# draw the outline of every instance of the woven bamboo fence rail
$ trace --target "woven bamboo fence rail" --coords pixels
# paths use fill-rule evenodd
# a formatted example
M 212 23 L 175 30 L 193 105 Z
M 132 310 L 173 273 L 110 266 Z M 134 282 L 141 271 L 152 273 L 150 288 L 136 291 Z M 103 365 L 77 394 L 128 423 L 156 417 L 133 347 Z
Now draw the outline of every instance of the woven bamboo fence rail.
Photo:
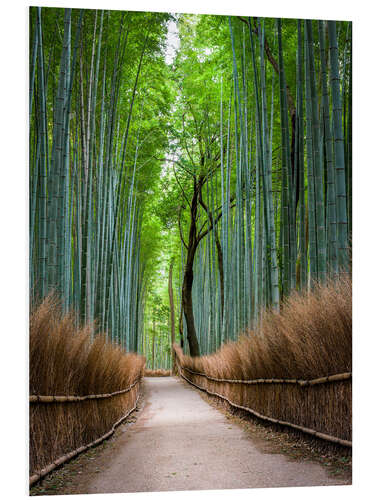
M 34 473 L 29 479 L 29 486 L 31 486 L 37 482 L 51 472 L 56 468 L 70 460 L 79 454 L 89 449 L 90 448 L 99 444 L 103 441 L 108 438 L 114 433 L 116 428 L 135 410 L 139 399 L 139 393 L 133 407 L 124 415 L 116 422 L 113 425 L 110 431 L 88 444 L 82 446 L 60 457 L 50 464 L 42 469 L 38 472 Z M 135 385 L 139 382 L 139 378 L 130 388 L 129 390 Z
M 243 404 L 232 400 L 234 394 L 236 399 L 240 398 L 240 402 L 249 398 L 251 399 L 250 386 L 259 387 L 259 391 L 263 384 L 271 389 L 270 384 L 274 384 L 278 391 L 276 397 L 278 404 L 285 404 L 289 400 L 286 393 L 281 393 L 282 389 L 282 384 L 289 384 L 290 389 L 294 388 L 300 388 L 294 398 L 303 397 L 304 392 L 300 394 L 300 390 L 314 390 L 325 391 L 323 384 L 332 383 L 332 387 L 331 391 L 326 398 L 334 391 L 334 383 L 341 384 L 350 383 L 352 376 L 351 372 L 342 373 L 310 380 L 288 379 L 265 379 L 243 380 L 214 378 L 204 373 L 195 371 L 181 365 L 181 360 L 176 356 L 179 375 L 190 384 L 206 393 L 219 398 L 225 401 L 234 408 L 245 411 L 265 421 L 289 427 L 332 443 L 338 444 L 347 447 L 352 447 L 352 442 L 347 439 L 329 434 L 322 429 L 317 430 L 307 426 L 300 422 L 296 423 L 280 418 L 276 418 Z M 268 390 L 267 394 L 262 393 L 255 395 L 255 401 L 263 400 L 268 398 L 271 403 L 267 406 L 269 411 L 272 407 L 272 397 Z M 310 407 L 307 412 L 316 414 L 313 419 L 315 424 L 319 421 L 320 417 L 318 408 Z M 221 391 L 227 393 L 225 395 L 210 387 L 211 384 L 220 384 L 224 386 Z M 240 395 L 230 389 L 231 384 L 242 386 Z M 207 381 L 204 386 L 194 377 L 201 377 Z M 341 387 L 340 391 L 346 391 L 345 387 L 351 388 L 351 383 L 349 386 Z M 318 399 L 322 393 L 319 391 Z M 287 386 L 283 391 L 288 391 Z M 189 378 L 189 373 L 193 376 Z
M 310 386 L 330 382 L 340 381 L 345 380 L 349 380 L 352 376 L 352 372 L 347 372 L 318 378 L 310 380 L 290 379 L 261 379 L 248 380 L 234 379 L 221 379 L 210 376 L 204 373 L 194 371 L 186 367 L 181 367 L 184 371 L 188 371 L 192 374 L 204 377 L 209 380 L 217 382 L 221 382 L 239 384 L 249 384 L 247 385 L 266 383 L 270 384 L 273 383 L 298 384 L 301 386 Z
M 110 398 L 128 392 L 138 383 L 141 378 L 138 378 L 135 382 L 125 389 L 109 393 L 94 395 L 77 396 L 71 395 L 29 395 L 29 403 L 53 403 L 60 402 L 58 403 L 75 402 L 80 402 L 85 400 Z
M 46 430 L 44 422 L 47 424 L 56 420 L 56 415 L 55 411 L 60 408 L 59 415 L 65 419 L 74 418 L 71 422 L 75 422 L 84 429 L 85 424 L 77 416 L 84 412 L 82 415 L 86 415 L 92 411 L 95 411 L 95 419 L 100 421 L 103 417 L 102 411 L 107 407 L 101 406 L 108 404 L 104 401 L 107 399 L 111 409 L 114 403 L 119 410 L 125 404 L 126 413 L 111 426 L 111 422 L 108 422 L 110 430 L 106 432 L 96 439 L 92 439 L 95 435 L 95 426 L 93 431 L 87 434 L 92 440 L 87 444 L 82 445 L 69 452 L 63 454 L 54 459 L 53 453 L 49 453 L 51 462 L 47 465 L 41 467 L 30 471 L 29 484 L 31 486 L 44 477 L 56 468 L 70 460 L 74 457 L 92 447 L 102 442 L 113 434 L 117 426 L 121 424 L 136 408 L 139 397 L 139 391 L 137 386 L 143 377 L 138 377 L 130 386 L 125 389 L 106 394 L 98 394 L 82 396 L 49 396 L 33 395 L 29 396 L 30 408 L 34 408 L 33 417 L 33 423 L 35 419 L 39 419 L 38 431 L 33 430 L 34 434 L 38 440 L 43 438 L 45 447 L 49 441 L 44 435 Z M 41 410 L 51 408 L 51 413 L 46 416 L 42 417 L 38 409 L 38 405 Z M 122 402 L 115 403 L 116 399 L 110 400 L 116 396 L 130 398 Z M 85 409 L 78 409 L 80 405 L 76 407 L 76 404 L 70 407 L 70 403 L 79 403 L 90 406 Z M 105 429 L 105 422 L 109 420 L 107 415 L 102 423 L 102 433 Z M 69 403 L 68 409 L 63 410 L 63 403 Z M 75 431 L 75 433 L 78 437 L 82 431 Z M 129 402 L 131 406 L 131 409 L 126 408 Z M 57 416 L 57 420 L 61 423 L 61 418 Z M 133 397 L 133 390 L 137 390 Z M 51 428 L 47 431 L 51 434 Z M 47 417 L 47 421 L 42 419 Z M 76 446 L 80 444 L 78 440 Z M 63 447 L 59 449 L 63 452 Z M 73 410 L 75 407 L 77 411 Z
M 182 374 L 180 369 L 180 376 L 186 380 L 189 383 L 199 389 L 206 392 L 211 395 L 218 397 L 225 400 L 232 406 L 239 409 L 244 410 L 251 413 L 259 418 L 273 423 L 287 426 L 331 442 L 339 444 L 346 446 L 351 447 L 352 445 L 351 441 L 343 440 L 339 438 L 325 434 L 315 430 L 307 428 L 302 426 L 263 415 L 250 408 L 237 404 L 233 402 L 226 397 L 218 393 L 210 391 L 194 383 Z

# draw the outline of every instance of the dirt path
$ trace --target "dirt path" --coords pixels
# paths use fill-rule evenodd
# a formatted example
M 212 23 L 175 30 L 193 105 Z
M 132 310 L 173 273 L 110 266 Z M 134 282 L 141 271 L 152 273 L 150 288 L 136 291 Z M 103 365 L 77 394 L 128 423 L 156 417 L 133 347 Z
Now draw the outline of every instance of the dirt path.
M 280 454 L 267 453 L 237 425 L 232 423 L 221 413 L 205 402 L 197 392 L 175 377 L 146 378 L 144 382 L 145 394 L 145 406 L 136 422 L 115 438 L 114 443 L 94 457 L 91 469 L 95 468 L 94 474 L 84 470 L 74 480 L 74 493 L 101 493 L 166 491 L 295 486 L 331 485 L 348 484 L 347 480 L 330 477 L 322 466 L 309 462 L 298 462 Z

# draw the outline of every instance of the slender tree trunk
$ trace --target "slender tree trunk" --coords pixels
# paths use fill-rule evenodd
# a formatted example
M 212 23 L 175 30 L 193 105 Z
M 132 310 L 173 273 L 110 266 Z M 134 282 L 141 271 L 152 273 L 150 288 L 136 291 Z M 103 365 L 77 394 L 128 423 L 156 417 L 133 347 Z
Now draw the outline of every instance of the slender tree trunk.
M 308 66 L 311 102 L 312 138 L 314 171 L 315 177 L 316 225 L 317 257 L 318 279 L 324 282 L 326 278 L 327 261 L 326 246 L 324 207 L 323 178 L 323 168 L 319 151 L 320 143 L 320 139 L 318 101 L 316 83 L 314 55 L 314 44 L 311 20 L 306 20 L 305 25 L 307 41 L 307 49 L 309 52 L 308 59 L 309 63 Z
M 192 300 L 193 270 L 193 266 L 195 251 L 194 246 L 188 253 L 187 261 L 185 267 L 182 291 L 182 300 L 183 310 L 186 322 L 187 330 L 187 338 L 189 345 L 190 355 L 193 357 L 200 355 L 200 351 L 195 326 Z
M 215 233 L 215 240 L 217 251 L 218 266 L 219 270 L 220 284 L 220 288 L 221 310 L 221 320 L 223 319 L 224 303 L 224 277 L 223 258 L 223 254 L 219 238 L 217 233 Z
M 184 315 L 186 320 L 187 332 L 187 338 L 189 345 L 190 355 L 194 357 L 200 355 L 199 345 L 195 327 L 192 298 L 192 290 L 194 274 L 193 270 L 194 258 L 198 244 L 197 235 L 197 226 L 196 226 L 198 211 L 198 204 L 203 181 L 203 177 L 199 177 L 198 181 L 194 177 L 194 188 L 190 208 L 190 218 L 189 239 L 187 249 L 187 253 L 182 290 L 182 303 Z
M 342 100 L 340 86 L 340 78 L 338 54 L 338 47 L 336 33 L 336 21 L 328 21 L 328 32 L 330 48 L 330 78 L 332 98 L 333 130 L 334 147 L 336 178 L 336 198 L 337 220 L 338 246 L 338 261 L 339 273 L 346 272 L 348 267 L 348 228 L 346 198 L 345 173 L 345 164 L 344 143 L 342 121 Z
M 152 370 L 154 370 L 155 358 L 155 316 L 153 318 L 153 327 L 152 344 Z M 153 313 L 155 314 L 155 312 Z
M 172 280 L 173 276 L 173 259 L 170 264 L 169 272 L 168 289 L 169 293 L 170 311 L 170 317 L 171 339 L 171 345 L 172 367 L 172 374 L 176 374 L 176 365 L 175 354 L 173 349 L 173 345 L 175 341 L 175 310 L 174 305 L 173 284 Z

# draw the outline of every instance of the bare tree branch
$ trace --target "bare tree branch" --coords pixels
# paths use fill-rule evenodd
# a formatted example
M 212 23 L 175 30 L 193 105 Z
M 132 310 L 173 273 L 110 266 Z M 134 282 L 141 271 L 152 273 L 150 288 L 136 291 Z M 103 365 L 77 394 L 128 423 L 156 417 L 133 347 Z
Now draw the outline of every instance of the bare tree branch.
M 280 71 L 278 64 L 275 59 L 270 48 L 266 37 L 264 35 L 264 48 L 266 52 L 267 57 L 269 61 L 274 68 L 278 76 Z M 289 113 L 290 115 L 290 120 L 295 115 L 296 111 L 294 100 L 291 94 L 289 86 L 286 84 L 287 97 Z M 254 26 L 253 31 L 259 39 L 260 36 L 256 22 L 257 22 L 257 17 L 253 17 L 253 22 Z
M 183 236 L 181 225 L 181 207 L 182 209 L 181 205 L 179 208 L 178 223 L 180 235 L 181 240 L 186 249 L 188 250 L 188 247 Z
M 185 134 L 185 113 L 183 113 L 182 118 L 183 133 L 182 136 L 184 140 L 184 146 L 187 153 L 192 164 L 193 165 L 194 165 L 194 161 L 187 146 L 187 144 Z
M 198 244 L 213 228 L 215 224 L 216 225 L 222 216 L 223 214 L 222 210 L 216 217 L 212 224 L 206 229 L 203 233 L 201 232 L 205 224 L 202 226 L 198 234 L 197 241 Z M 236 204 L 235 202 L 230 205 L 230 208 L 232 208 L 237 205 Z
M 174 165 L 173 166 L 173 171 L 177 182 L 184 197 L 190 208 L 191 208 L 190 202 L 186 195 L 184 190 L 180 182 L 176 173 Z
M 264 37 L 264 48 L 268 59 L 278 76 L 280 72 L 278 64 L 272 53 L 271 49 L 269 45 L 266 37 Z M 296 111 L 294 101 L 288 85 L 286 84 L 287 97 L 289 113 L 291 119 L 295 115 Z M 253 21 L 254 25 L 252 31 L 259 39 L 259 35 L 258 28 L 256 23 L 257 21 L 257 17 L 253 17 Z M 238 19 L 244 23 L 251 29 L 250 21 L 249 21 L 242 17 L 238 15 Z

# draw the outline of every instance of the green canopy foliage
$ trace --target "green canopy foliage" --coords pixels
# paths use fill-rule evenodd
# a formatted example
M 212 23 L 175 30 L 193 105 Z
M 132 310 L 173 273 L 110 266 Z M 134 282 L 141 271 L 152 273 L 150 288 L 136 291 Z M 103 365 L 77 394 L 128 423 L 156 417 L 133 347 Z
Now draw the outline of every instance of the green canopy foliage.
M 31 7 L 30 12 L 30 277 L 32 301 L 54 291 L 59 294 L 66 309 L 75 308 L 78 322 L 93 321 L 126 349 L 144 352 L 156 367 L 170 368 L 170 307 L 168 293 L 168 272 L 172 260 L 176 316 L 176 338 L 189 350 L 190 322 L 193 317 L 200 354 L 210 352 L 261 320 L 262 307 L 278 307 L 291 290 L 314 286 L 313 280 L 336 276 L 347 263 L 351 226 L 351 23 L 243 18 L 205 15 L 107 11 Z M 177 24 L 180 46 L 171 64 L 166 61 L 171 21 Z M 190 286 L 191 315 L 187 314 L 186 275 L 190 264 L 192 277 Z

